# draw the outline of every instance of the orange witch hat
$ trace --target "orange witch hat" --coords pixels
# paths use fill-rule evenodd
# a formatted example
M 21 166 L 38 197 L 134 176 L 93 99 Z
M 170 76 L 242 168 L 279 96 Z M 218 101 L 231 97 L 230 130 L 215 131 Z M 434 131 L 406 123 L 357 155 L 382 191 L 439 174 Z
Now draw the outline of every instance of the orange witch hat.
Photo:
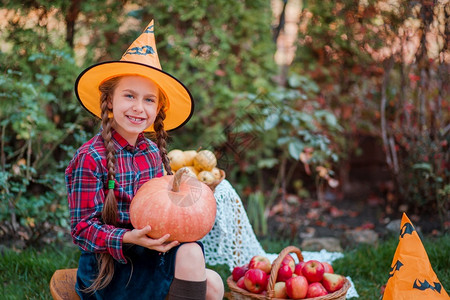
M 431 266 L 428 256 L 418 234 L 405 212 L 402 217 L 399 241 L 391 266 L 391 270 L 389 274 L 389 278 L 383 296 L 383 300 L 401 300 L 446 299 L 450 299 L 447 293 L 437 277 Z
M 125 52 L 119 61 L 111 61 L 99 63 L 89 67 L 80 74 L 77 79 L 75 85 L 75 93 L 82 106 L 94 115 L 101 118 L 100 99 L 100 95 L 99 86 L 105 81 L 114 77 L 126 75 L 138 75 L 146 77 L 153 81 L 160 89 L 164 94 L 167 101 L 166 112 L 166 118 L 164 121 L 164 128 L 168 131 L 181 127 L 189 120 L 192 115 L 194 106 L 192 95 L 182 82 L 162 70 L 157 51 L 154 32 L 154 21 L 152 20 L 142 33 L 129 47 Z M 144 131 L 154 131 L 152 126 Z

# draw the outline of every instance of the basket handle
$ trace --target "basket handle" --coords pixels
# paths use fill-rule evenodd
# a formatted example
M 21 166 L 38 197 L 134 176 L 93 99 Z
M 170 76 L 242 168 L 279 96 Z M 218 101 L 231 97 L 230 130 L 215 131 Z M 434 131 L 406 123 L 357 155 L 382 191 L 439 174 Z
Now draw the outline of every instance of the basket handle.
M 301 252 L 300 249 L 294 246 L 288 246 L 281 251 L 278 256 L 273 262 L 267 289 L 268 295 L 272 299 L 274 295 L 274 285 L 275 285 L 279 269 L 284 258 L 291 253 L 291 252 L 296 254 L 300 262 L 304 260 Z

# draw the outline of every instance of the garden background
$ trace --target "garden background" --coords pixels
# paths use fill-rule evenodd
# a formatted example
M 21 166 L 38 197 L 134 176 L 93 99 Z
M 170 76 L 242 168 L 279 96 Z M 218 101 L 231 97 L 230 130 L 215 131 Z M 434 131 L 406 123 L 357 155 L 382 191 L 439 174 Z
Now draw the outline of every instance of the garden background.
M 306 237 L 341 236 L 348 231 L 372 231 L 377 235 L 376 248 L 351 243 L 343 244 L 344 252 L 359 251 L 362 258 L 372 255 L 385 263 L 376 265 L 373 259 L 353 268 L 351 260 L 338 263 L 344 272 L 357 272 L 356 284 L 368 300 L 385 283 L 397 241 L 389 233 L 389 226 L 406 212 L 425 239 L 433 266 L 445 288 L 449 287 L 449 216 L 450 180 L 449 27 L 450 1 L 425 0 L 417 1 L 392 0 L 330 1 L 274 0 L 120 1 L 53 1 L 1 1 L 0 13 L 0 241 L 2 274 L 19 274 L 17 280 L 4 275 L 0 289 L 12 299 L 48 298 L 48 281 L 55 268 L 76 266 L 76 254 L 68 236 L 69 217 L 63 173 L 75 150 L 98 130 L 100 124 L 79 105 L 73 91 L 75 79 L 84 68 L 96 62 L 118 59 L 150 20 L 154 18 L 157 48 L 163 70 L 175 75 L 189 88 L 195 100 L 195 114 L 185 127 L 170 133 L 169 149 L 209 149 L 215 152 L 220 167 L 226 171 L 227 178 L 241 197 L 256 233 L 267 250 L 276 251 L 286 244 L 300 245 Z M 17 287 L 24 280 L 35 282 L 20 292 Z M 44 266 L 41 272 L 33 263 Z

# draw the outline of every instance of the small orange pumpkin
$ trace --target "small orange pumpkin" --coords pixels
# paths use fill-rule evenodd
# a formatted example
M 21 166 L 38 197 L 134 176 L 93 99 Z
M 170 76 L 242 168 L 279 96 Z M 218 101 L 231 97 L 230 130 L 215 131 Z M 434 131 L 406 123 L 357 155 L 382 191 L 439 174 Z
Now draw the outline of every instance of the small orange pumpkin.
M 168 233 L 170 234 L 169 241 L 190 242 L 199 240 L 205 236 L 212 228 L 214 224 L 216 215 L 216 201 L 213 192 L 208 186 L 192 176 L 185 175 L 190 171 L 182 167 L 175 175 L 168 175 L 151 179 L 140 187 L 132 201 L 130 207 L 130 216 L 131 222 L 134 228 L 140 229 L 148 225 L 152 226 L 149 236 L 156 239 Z

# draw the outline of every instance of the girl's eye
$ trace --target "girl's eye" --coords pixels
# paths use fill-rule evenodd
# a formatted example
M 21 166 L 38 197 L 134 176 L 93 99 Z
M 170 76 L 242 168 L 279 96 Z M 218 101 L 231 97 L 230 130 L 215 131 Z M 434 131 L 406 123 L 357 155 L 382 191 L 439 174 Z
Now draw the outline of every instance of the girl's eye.
M 134 97 L 133 96 L 132 94 L 126 94 L 125 97 L 130 98 L 130 99 Z
M 146 98 L 146 101 L 149 102 L 155 102 L 155 99 L 153 98 Z

